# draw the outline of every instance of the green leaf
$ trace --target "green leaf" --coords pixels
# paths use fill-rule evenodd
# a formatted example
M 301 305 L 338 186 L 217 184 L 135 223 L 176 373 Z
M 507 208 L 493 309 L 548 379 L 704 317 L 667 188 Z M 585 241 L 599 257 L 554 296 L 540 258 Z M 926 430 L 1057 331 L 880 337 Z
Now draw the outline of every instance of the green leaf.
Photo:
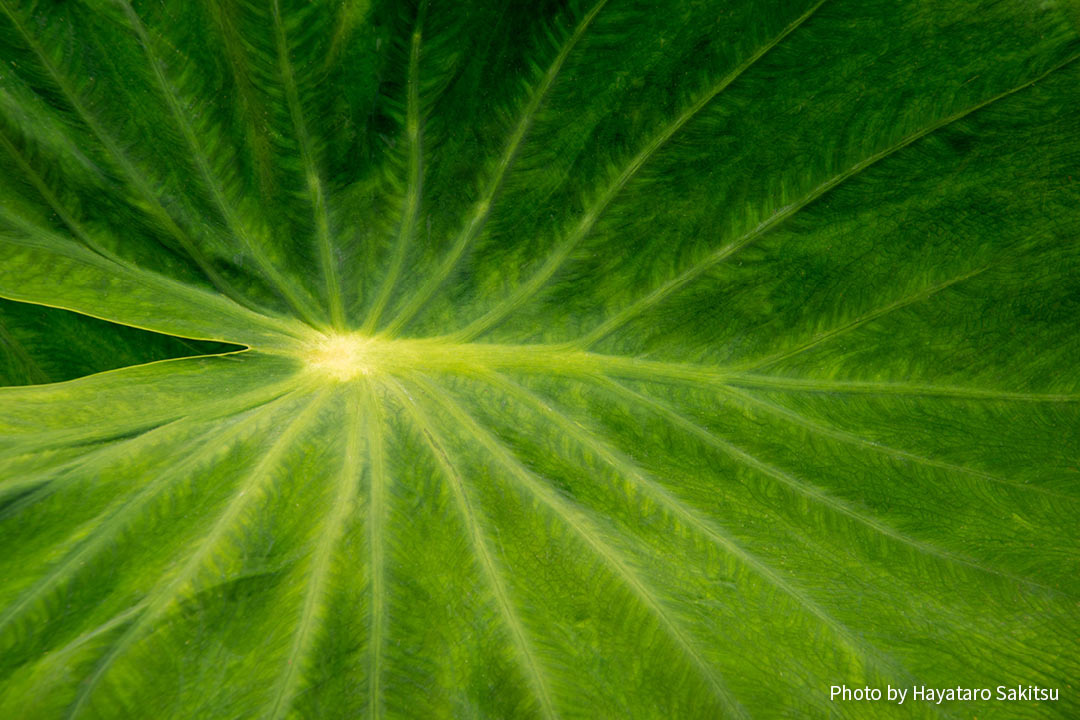
M 0 718 L 575 717 L 632 718 L 914 717 L 1065 718 L 1080 716 L 1080 468 L 1080 163 L 1080 11 L 1070 2 L 775 0 L 696 2 L 429 0 L 0 0 L 0 298 L 4 381 L 0 408 Z M 833 686 L 905 689 L 905 703 L 835 699 Z M 990 700 L 917 700 L 913 688 L 988 688 Z M 1024 700 L 999 700 L 998 687 L 1026 689 Z

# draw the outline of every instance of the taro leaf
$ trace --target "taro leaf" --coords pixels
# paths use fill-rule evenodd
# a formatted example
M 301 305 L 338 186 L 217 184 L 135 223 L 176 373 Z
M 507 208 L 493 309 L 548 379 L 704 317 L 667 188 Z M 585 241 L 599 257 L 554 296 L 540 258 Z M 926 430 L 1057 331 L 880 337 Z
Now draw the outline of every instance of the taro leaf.
M 659 718 L 1079 717 L 1080 395 L 1080 68 L 1075 6 L 1053 2 L 810 0 L 511 2 L 504 0 L 0 0 L 0 296 L 175 337 L 244 345 L 244 351 L 148 363 L 117 353 L 116 369 L 61 383 L 0 389 L 0 718 L 568 717 Z M 911 687 L 1052 687 L 1060 699 L 931 703 L 912 699 Z M 831 700 L 835 685 L 906 688 L 906 704 Z M 23 340 L 37 353 L 61 345 L 59 310 L 41 310 L 46 319 Z

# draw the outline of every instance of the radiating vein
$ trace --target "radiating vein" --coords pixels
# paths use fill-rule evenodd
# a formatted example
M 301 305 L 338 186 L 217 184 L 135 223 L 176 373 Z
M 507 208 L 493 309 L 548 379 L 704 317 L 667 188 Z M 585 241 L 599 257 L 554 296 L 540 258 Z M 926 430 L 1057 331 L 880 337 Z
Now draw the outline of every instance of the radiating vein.
M 656 360 L 640 357 L 613 355 L 584 351 L 569 345 L 537 344 L 452 343 L 438 338 L 401 339 L 374 342 L 369 349 L 373 362 L 396 371 L 442 372 L 469 375 L 479 370 L 512 369 L 521 373 L 586 378 L 600 374 L 617 377 L 702 386 L 731 385 L 753 387 L 767 387 L 791 391 L 949 397 L 961 399 L 1023 402 L 1079 402 L 1080 393 L 1034 393 L 945 385 L 931 385 L 901 382 L 826 380 L 766 375 L 735 371 L 726 366 Z
M 68 242 L 66 238 L 36 225 L 18 216 L 5 216 L 10 222 L 29 237 L 21 238 L 10 236 L 0 236 L 0 244 L 37 249 L 63 257 L 75 263 L 90 267 L 112 277 L 158 291 L 166 300 L 172 296 L 201 307 L 208 312 L 233 318 L 242 324 L 281 336 L 304 339 L 310 331 L 297 320 L 268 315 L 201 288 L 178 281 L 170 277 L 115 261 L 80 245 Z M 22 297 L 7 289 L 0 297 L 70 310 L 117 324 L 117 319 L 101 316 L 83 309 L 45 303 L 34 297 Z M 246 339 L 215 336 L 187 336 L 193 339 L 248 343 Z M 161 332 L 155 327 L 141 327 L 127 321 L 118 323 L 154 332 Z M 258 349 L 271 352 L 276 348 L 264 344 Z
M 369 494 L 368 525 L 368 542 L 370 550 L 371 578 L 371 611 L 368 647 L 369 661 L 368 704 L 368 716 L 373 720 L 383 717 L 382 684 L 382 655 L 386 622 L 386 610 L 384 524 L 386 509 L 387 482 L 385 461 L 383 412 L 374 388 L 370 383 L 366 383 L 364 396 L 367 421 L 365 429 L 371 475 Z
M 0 511 L 0 520 L 10 517 L 79 481 L 76 470 L 90 468 L 109 462 L 117 457 L 132 457 L 139 452 L 144 444 L 152 446 L 163 436 L 173 431 L 184 421 L 174 419 L 144 430 L 140 430 L 133 436 L 106 443 L 62 463 L 42 470 L 0 480 L 0 493 L 8 496 L 23 495 Z M 4 625 L 0 619 L 0 629 Z
M 755 406 L 819 435 L 868 449 L 883 455 L 920 464 L 926 466 L 979 478 L 1004 486 L 1072 501 L 1080 499 L 1076 496 L 1058 492 L 1039 486 L 1011 481 L 986 472 L 948 462 L 927 457 L 878 442 L 829 426 L 790 409 L 734 388 L 721 386 L 719 391 L 744 403 Z
M 81 714 L 98 685 L 116 660 L 149 630 L 152 625 L 169 610 L 194 580 L 210 554 L 232 528 L 244 509 L 260 496 L 261 492 L 281 458 L 304 429 L 312 422 L 327 398 L 327 390 L 320 391 L 282 432 L 247 476 L 208 532 L 204 535 L 177 574 L 166 582 L 161 583 L 146 596 L 146 608 L 136 621 L 99 661 L 92 672 L 81 685 L 78 694 L 66 714 L 67 720 L 73 720 Z
M 527 389 L 503 376 L 494 374 L 485 378 L 505 393 L 522 402 L 553 422 L 578 444 L 601 459 L 624 478 L 628 479 L 640 490 L 653 498 L 660 506 L 698 533 L 707 537 L 729 555 L 790 598 L 828 628 L 850 649 L 857 654 L 870 659 L 881 667 L 895 668 L 894 660 L 884 658 L 881 652 L 862 641 L 855 632 L 830 614 L 802 590 L 783 578 L 770 566 L 736 541 L 717 523 L 676 496 L 639 468 L 630 460 L 582 426 Z M 612 381 L 598 378 L 594 381 L 614 391 L 640 401 L 636 393 Z
M 91 630 L 81 634 L 55 653 L 50 653 L 48 659 L 53 663 L 58 663 L 82 646 L 94 639 L 120 626 L 139 615 L 145 608 L 145 601 L 136 604 L 118 613 Z
M 12 701 L 9 707 L 18 707 L 26 711 L 26 702 L 50 696 L 48 691 L 54 689 L 56 680 L 63 677 L 70 669 L 69 661 L 72 655 L 92 641 L 136 618 L 144 611 L 146 603 L 142 601 L 133 605 L 118 613 L 89 631 L 84 632 L 57 650 L 44 653 L 34 665 L 35 680 L 21 698 L 8 697 L 3 699 Z
M 862 314 L 846 323 L 815 335 L 794 347 L 782 350 L 754 360 L 736 365 L 732 369 L 738 371 L 753 371 L 795 356 L 834 339 L 893 312 L 926 299 L 941 291 L 984 272 L 988 268 L 984 266 L 961 274 L 942 282 L 925 288 L 914 294 L 904 297 Z
M 252 236 L 250 230 L 234 210 L 219 179 L 211 166 L 210 160 L 193 125 L 181 106 L 175 90 L 164 73 L 163 67 L 154 50 L 152 41 L 140 19 L 132 7 L 129 0 L 123 0 L 123 7 L 153 70 L 155 79 L 177 126 L 185 139 L 201 177 L 206 184 L 230 231 L 240 239 L 267 278 L 301 317 L 310 324 L 317 327 L 321 325 L 302 289 L 280 272 L 269 259 Z
M 181 408 L 173 407 L 166 411 L 147 409 L 137 416 L 111 425 L 105 422 L 90 426 L 81 425 L 72 430 L 55 430 L 28 433 L 19 436 L 18 452 L 23 453 L 93 444 L 96 448 L 63 464 L 41 471 L 40 476 L 75 466 L 98 455 L 116 451 L 118 438 L 122 443 L 135 438 L 127 437 L 133 434 L 143 435 L 184 418 L 201 419 L 215 419 L 233 415 L 273 400 L 290 390 L 304 387 L 303 376 L 291 376 L 282 381 L 266 384 L 249 391 L 232 395 L 214 396 L 210 399 L 192 402 Z M 18 396 L 29 388 L 0 388 L 0 400 L 19 403 Z M 141 367 L 180 363 L 192 360 L 188 358 L 175 358 L 151 362 Z M 52 383 L 49 388 L 53 390 L 68 383 L 81 383 L 84 377 L 62 383 Z M 121 374 L 132 368 L 120 368 L 97 374 Z M 10 457 L 9 453 L 0 453 L 0 459 Z
M 153 184 L 135 165 L 127 156 L 119 144 L 101 125 L 83 103 L 77 91 L 49 58 L 43 47 L 28 31 L 25 25 L 9 7 L 9 0 L 0 0 L 0 7 L 10 20 L 19 34 L 41 63 L 55 84 L 82 120 L 103 145 L 115 162 L 127 177 L 130 184 L 146 202 L 150 214 L 179 244 L 217 289 L 235 302 L 248 308 L 251 304 L 221 276 L 198 247 L 176 223 L 163 206 L 153 189 Z
M 329 47 L 322 65 L 324 71 L 334 66 L 334 62 L 338 59 L 344 48 L 349 47 L 349 41 L 360 18 L 361 12 L 370 12 L 370 0 L 343 0 L 340 4 L 340 8 L 338 12 L 339 18 L 336 22 L 333 32 L 329 33 L 330 37 Z
M 820 541 L 808 536 L 789 520 L 779 515 L 774 515 L 773 520 L 824 566 L 834 566 L 839 555 L 845 556 L 849 562 L 857 566 L 864 572 L 874 575 L 885 573 L 905 582 L 890 569 L 868 564 L 865 558 L 856 554 L 848 543 L 825 546 Z M 922 591 L 917 594 L 920 620 L 932 614 L 938 618 L 949 617 L 956 627 L 963 627 L 966 636 L 979 636 L 983 639 L 999 642 L 1008 641 L 991 628 L 983 629 L 978 625 L 967 627 L 971 622 L 971 618 L 957 613 L 955 609 L 947 606 L 940 601 L 941 594 L 933 589 L 917 585 L 911 590 Z M 1015 654 L 1012 658 L 1032 670 L 1044 679 L 1063 682 L 1062 676 L 1054 678 L 1047 674 L 1045 670 L 1033 667 L 1025 657 Z M 924 676 L 909 676 L 912 684 L 929 685 Z M 934 710 L 946 718 L 956 718 L 954 714 L 946 712 L 939 706 Z M 1033 649 L 1024 646 L 1022 642 L 1009 642 L 1014 646 L 1029 652 Z M 857 584 L 851 587 L 858 593 Z M 846 568 L 842 572 L 848 572 Z
M 983 564 L 976 560 L 938 547 L 930 543 L 910 536 L 886 524 L 869 513 L 851 505 L 842 499 L 834 497 L 808 481 L 799 478 L 763 461 L 734 444 L 711 433 L 685 418 L 666 403 L 644 395 L 613 381 L 601 381 L 605 386 L 625 397 L 650 408 L 670 421 L 733 458 L 740 463 L 775 479 L 796 493 L 847 517 L 857 523 L 893 541 L 911 548 L 923 554 L 1025 585 L 1054 593 L 1060 592 L 1027 578 Z
M 0 617 L 0 634 L 47 593 L 72 577 L 89 561 L 98 556 L 131 521 L 176 480 L 225 448 L 245 431 L 279 407 L 290 396 L 286 395 L 264 405 L 224 429 L 220 423 L 213 423 L 189 442 L 198 448 L 183 457 L 136 492 L 131 494 L 120 506 L 104 515 L 90 534 L 60 562 L 7 608 Z
M 541 290 L 564 263 L 572 251 L 589 235 L 599 219 L 627 184 L 668 141 L 705 107 L 745 72 L 810 18 L 827 0 L 817 0 L 813 5 L 716 83 L 710 86 L 674 120 L 660 129 L 611 181 L 589 207 L 571 232 L 556 244 L 539 270 L 524 283 L 515 288 L 503 302 L 462 329 L 449 336 L 459 342 L 471 340 L 499 323 Z
M 16 162 L 26 178 L 48 204 L 60 219 L 87 248 L 108 259 L 117 261 L 116 256 L 106 250 L 87 233 L 82 225 L 67 209 L 44 180 L 38 171 L 33 167 L 5 133 L 0 128 L 0 144 Z
M 413 242 L 421 203 L 423 175 L 422 134 L 420 111 L 420 91 L 419 68 L 421 49 L 423 15 L 427 2 L 423 2 L 420 6 L 410 44 L 410 53 L 407 82 L 406 117 L 406 131 L 409 153 L 407 187 L 399 230 L 390 265 L 382 282 L 377 296 L 362 327 L 362 332 L 369 334 L 373 332 L 398 281 L 410 246 Z
M 317 242 L 330 309 L 331 323 L 334 328 L 340 330 L 344 328 L 344 306 L 329 227 L 329 216 L 322 179 L 315 160 L 314 153 L 289 55 L 289 47 L 280 7 L 280 0 L 271 0 L 275 40 L 278 52 L 279 68 L 305 172 L 310 202 L 313 210 Z
M 270 140 L 265 125 L 265 121 L 260 119 L 262 104 L 253 88 L 240 35 L 229 12 L 231 8 L 217 0 L 203 0 L 220 33 L 225 55 L 228 61 L 246 122 L 246 135 L 252 157 L 252 164 L 258 176 L 259 186 L 264 201 L 268 201 L 272 195 L 274 181 L 271 160 Z
M 63 204 L 37 171 L 4 133 L 0 129 L 0 143 L 16 162 L 26 177 L 62 221 L 85 247 L 109 261 L 123 267 L 125 271 L 138 274 L 140 270 L 129 262 L 101 245 L 93 238 L 83 225 Z M 23 228 L 33 227 L 34 234 L 43 234 L 45 231 L 23 217 L 13 218 L 10 213 L 5 213 L 5 217 L 12 219 L 14 224 Z M 268 317 L 255 310 L 249 310 L 263 317 Z M 57 236 L 56 242 L 62 242 Z
M 360 452 L 364 427 L 359 387 L 354 385 L 347 391 L 346 426 L 346 447 L 335 495 L 318 532 L 316 546 L 311 559 L 311 569 L 301 614 L 281 679 L 276 685 L 277 689 L 268 717 L 274 720 L 284 717 L 291 708 L 304 664 L 312 650 L 316 632 L 321 623 L 320 606 L 324 599 L 334 551 L 342 536 L 347 519 L 354 512 L 360 472 Z
M 604 541 L 587 516 L 541 480 L 451 398 L 424 379 L 417 377 L 412 380 L 420 385 L 425 394 L 441 406 L 476 443 L 487 450 L 524 488 L 530 495 L 544 504 L 608 566 L 615 576 L 622 580 L 644 606 L 648 608 L 660 625 L 700 674 L 717 699 L 732 717 L 747 718 L 747 712 L 731 693 L 717 670 L 707 662 L 689 634 L 618 550 Z
M 489 548 L 489 540 L 477 517 L 465 483 L 451 461 L 443 443 L 427 416 L 396 381 L 390 380 L 385 385 L 408 413 L 415 425 L 420 431 L 432 454 L 448 481 L 469 535 L 472 548 L 493 591 L 503 620 L 508 628 L 525 674 L 536 695 L 543 717 L 553 720 L 557 717 L 544 676 L 529 638 L 514 606 L 500 570 Z
M 449 251 L 437 268 L 418 289 L 410 294 L 411 299 L 380 333 L 387 336 L 393 336 L 420 311 L 451 273 L 466 250 L 480 233 L 487 222 L 493 201 L 513 163 L 522 142 L 529 130 L 540 106 L 556 80 L 570 53 L 585 34 L 588 28 L 608 0 L 598 0 L 594 6 L 584 15 L 573 32 L 562 46 L 525 106 L 509 138 L 492 176 L 488 181 L 480 198 L 475 204 L 471 215 Z
M 1079 56 L 1073 56 L 1029 81 L 993 96 L 968 108 L 952 114 L 902 138 L 893 144 L 867 157 L 815 187 L 800 200 L 781 208 L 742 236 L 714 251 L 628 306 L 573 343 L 584 348 L 589 347 L 691 282 L 713 267 L 759 239 L 829 192 L 881 161 L 921 139 L 958 121 L 979 110 L 1029 87 L 1075 61 Z
M 880 381 L 850 381 L 761 375 L 749 373 L 729 373 L 722 381 L 735 386 L 760 387 L 784 391 L 803 391 L 812 392 L 937 397 L 971 400 L 1006 401 L 1042 403 L 1065 403 L 1080 402 L 1080 393 L 1034 393 L 954 386 L 926 385 Z

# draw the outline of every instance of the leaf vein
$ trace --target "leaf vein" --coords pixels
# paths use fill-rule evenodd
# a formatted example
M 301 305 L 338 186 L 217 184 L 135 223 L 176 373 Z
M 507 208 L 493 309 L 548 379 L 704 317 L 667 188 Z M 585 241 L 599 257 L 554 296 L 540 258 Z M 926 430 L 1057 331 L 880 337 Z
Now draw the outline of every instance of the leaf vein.
M 430 450 L 450 484 L 451 490 L 465 523 L 473 550 L 494 593 L 502 618 L 509 630 L 524 670 L 537 697 L 543 716 L 549 720 L 557 718 L 546 682 L 535 652 L 511 600 L 501 573 L 488 547 L 489 541 L 476 516 L 465 483 L 451 461 L 443 443 L 439 440 L 432 424 L 419 407 L 395 381 L 389 381 L 386 386 L 408 413 L 416 426 L 421 432 Z
M 302 671 L 302 664 L 312 649 L 315 633 L 320 624 L 319 606 L 325 596 L 334 551 L 341 538 L 345 524 L 354 507 L 359 482 L 360 448 L 363 425 L 360 420 L 361 412 L 356 387 L 347 398 L 346 448 L 337 483 L 336 493 L 326 519 L 319 531 L 311 563 L 311 568 L 301 614 L 281 678 L 268 716 L 274 720 L 284 717 L 292 707 Z
M 182 593 L 195 578 L 207 557 L 232 526 L 243 510 L 257 495 L 259 489 L 271 475 L 271 470 L 305 426 L 311 422 L 326 399 L 326 391 L 317 394 L 276 439 L 271 447 L 240 486 L 240 490 L 231 498 L 226 507 L 175 576 L 150 592 L 145 598 L 146 608 L 135 622 L 98 662 L 92 672 L 82 684 L 66 715 L 69 720 L 75 720 L 86 708 L 92 694 L 113 664 L 132 644 L 142 637 L 148 626 L 167 612 Z
M 637 153 L 585 212 L 576 226 L 566 238 L 559 242 L 538 271 L 523 284 L 517 287 L 505 301 L 462 329 L 449 335 L 456 341 L 468 341 L 489 330 L 542 290 L 574 250 L 590 233 L 608 207 L 630 181 L 667 142 L 705 107 L 751 67 L 810 18 L 827 0 L 818 0 L 811 7 L 789 24 L 770 41 L 759 48 L 718 82 L 712 85 L 674 120 L 650 138 L 645 147 Z
M 241 240 L 261 269 L 282 295 L 306 322 L 315 326 L 319 324 L 300 288 L 277 269 L 254 241 L 248 227 L 237 215 L 226 196 L 221 183 L 211 166 L 208 156 L 191 123 L 181 106 L 175 90 L 166 77 L 161 63 L 154 50 L 152 41 L 145 27 L 128 0 L 123 0 L 123 8 L 154 72 L 154 77 L 168 105 L 174 120 L 192 153 L 193 158 L 199 171 L 230 230 Z
M 706 661 L 685 630 L 647 584 L 617 551 L 602 539 L 583 512 L 572 505 L 538 478 L 493 436 L 455 402 L 421 378 L 413 378 L 428 394 L 457 421 L 462 430 L 488 451 L 530 494 L 549 508 L 624 582 L 657 619 L 660 625 L 684 654 L 731 716 L 743 718 L 748 717 L 746 710 L 734 697 L 717 671 Z
M 866 512 L 839 498 L 834 497 L 812 483 L 790 474 L 754 456 L 733 443 L 716 436 L 688 420 L 665 403 L 641 394 L 612 381 L 610 386 L 622 394 L 647 406 L 744 465 L 752 468 L 778 481 L 798 494 L 816 502 L 893 541 L 910 547 L 923 554 L 956 564 L 963 565 L 987 574 L 993 575 L 1052 593 L 1060 592 L 1027 578 L 983 564 L 977 560 L 940 548 L 933 544 L 910 536 L 892 527 Z
M 368 539 L 370 550 L 371 574 L 371 606 L 369 649 L 369 695 L 368 699 L 369 715 L 373 720 L 383 716 L 382 685 L 382 656 L 386 623 L 385 556 L 383 528 L 385 518 L 387 481 L 381 405 L 373 387 L 369 383 L 365 397 L 367 416 L 366 433 L 371 472 L 368 520 Z
M 272 11 L 275 39 L 279 58 L 279 68 L 306 176 L 309 198 L 313 213 L 320 259 L 330 307 L 331 322 L 334 328 L 340 330 L 344 328 L 344 306 L 329 227 L 329 214 L 322 179 L 315 161 L 310 135 L 307 126 L 289 54 L 289 47 L 280 7 L 280 0 L 272 0 Z
M 7 0 L 0 0 L 0 6 L 20 35 L 44 67 L 56 86 L 127 177 L 132 186 L 148 203 L 150 214 L 180 245 L 218 290 L 240 305 L 248 306 L 246 299 L 232 287 L 212 265 L 201 250 L 180 227 L 164 207 L 152 189 L 152 184 L 123 151 L 115 138 L 108 134 L 84 104 L 76 90 L 49 58 L 43 47 L 29 32 L 24 23 L 10 8 Z
M 519 148 L 530 128 L 540 106 L 556 80 L 570 53 L 586 32 L 608 0 L 598 0 L 579 23 L 572 34 L 562 46 L 523 110 L 499 160 L 496 171 L 487 184 L 481 197 L 475 204 L 470 218 L 456 239 L 453 245 L 436 270 L 413 295 L 411 300 L 390 322 L 381 334 L 392 336 L 417 314 L 447 278 L 464 253 L 485 226 L 495 197 L 513 164 Z
M 389 268 L 363 326 L 363 332 L 369 334 L 374 331 L 382 314 L 399 279 L 409 248 L 413 241 L 422 198 L 423 168 L 422 140 L 423 136 L 420 112 L 420 88 L 419 69 L 422 35 L 422 14 L 426 4 L 420 8 L 411 40 L 407 85 L 406 120 L 406 131 L 409 153 L 406 199 L 403 207 L 398 236 Z
M 977 104 L 948 116 L 900 139 L 893 144 L 867 157 L 815 187 L 801 199 L 779 209 L 751 230 L 730 243 L 719 248 L 678 275 L 662 284 L 637 301 L 629 305 L 573 343 L 586 349 L 694 280 L 713 267 L 759 239 L 829 192 L 886 158 L 922 139 L 990 105 L 1025 89 L 1072 63 L 1080 56 L 1074 56 L 1030 80 L 989 98 Z

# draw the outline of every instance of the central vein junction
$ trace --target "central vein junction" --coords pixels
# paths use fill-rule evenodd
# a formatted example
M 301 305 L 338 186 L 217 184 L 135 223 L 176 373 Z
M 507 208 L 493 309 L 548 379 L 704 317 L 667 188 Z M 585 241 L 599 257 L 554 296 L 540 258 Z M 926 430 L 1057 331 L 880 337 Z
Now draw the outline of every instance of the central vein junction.
M 308 371 L 323 380 L 334 382 L 351 382 L 367 376 L 411 371 L 464 374 L 477 374 L 504 369 L 560 375 L 594 375 L 613 374 L 622 376 L 661 377 L 700 381 L 724 380 L 724 375 L 716 370 L 593 353 L 567 345 L 504 345 L 478 342 L 461 343 L 439 338 L 387 338 L 355 332 L 320 334 L 297 346 L 291 354 L 298 355 Z

